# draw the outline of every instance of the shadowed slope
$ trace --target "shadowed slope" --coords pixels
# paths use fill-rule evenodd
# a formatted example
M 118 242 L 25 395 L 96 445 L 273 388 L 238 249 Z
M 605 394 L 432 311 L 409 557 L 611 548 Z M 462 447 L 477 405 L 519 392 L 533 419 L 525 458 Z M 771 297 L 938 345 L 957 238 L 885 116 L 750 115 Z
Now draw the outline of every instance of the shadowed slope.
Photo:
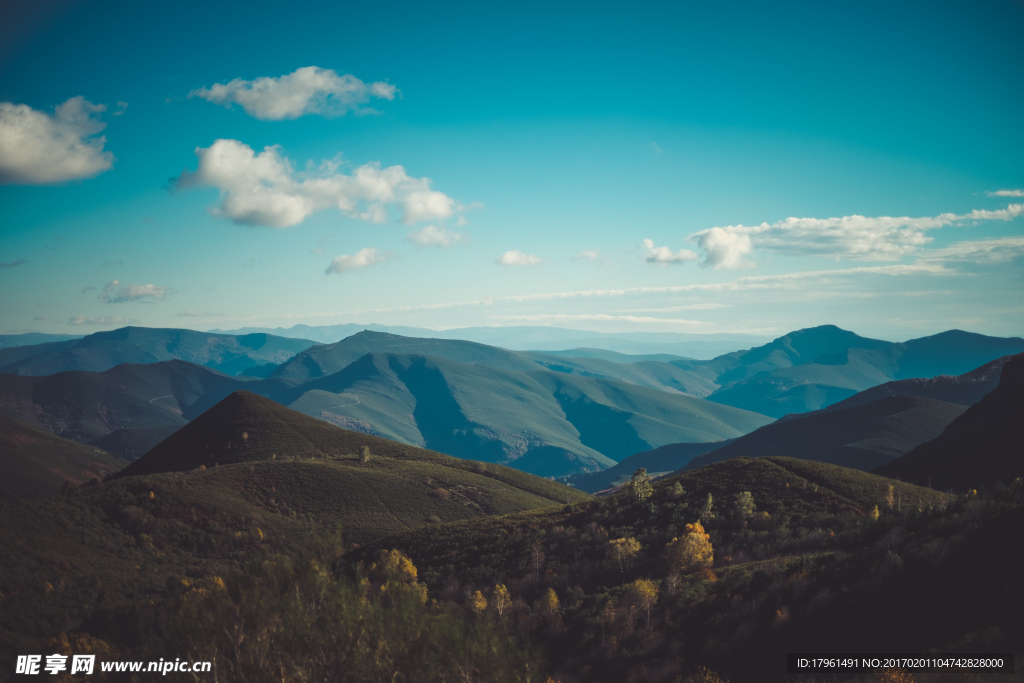
M 963 491 L 1000 482 L 1007 484 L 1024 475 L 1024 421 L 1024 355 L 1017 355 L 1005 363 L 998 386 L 946 427 L 938 437 L 917 447 L 902 457 L 877 469 L 877 473 L 939 488 Z
M 934 437 L 965 410 L 964 406 L 926 399 L 906 397 L 889 397 L 861 406 L 832 411 L 825 411 L 771 424 L 741 438 L 728 445 L 693 459 L 683 470 L 690 471 L 710 463 L 741 457 L 781 456 L 812 460 L 868 471 L 905 453 L 917 445 Z
M 101 479 L 121 469 L 128 463 L 100 449 L 57 437 L 22 421 L 0 416 L 0 502 L 8 502 L 18 499 L 42 498 L 58 494 L 64 481 L 70 481 L 80 484 L 94 478 Z

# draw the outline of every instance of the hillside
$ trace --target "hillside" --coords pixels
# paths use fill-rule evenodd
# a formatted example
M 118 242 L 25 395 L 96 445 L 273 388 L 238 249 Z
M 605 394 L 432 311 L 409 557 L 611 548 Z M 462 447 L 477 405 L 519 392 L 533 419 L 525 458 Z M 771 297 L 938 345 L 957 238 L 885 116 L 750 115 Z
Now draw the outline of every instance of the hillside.
M 66 480 L 80 485 L 94 478 L 100 480 L 124 467 L 127 463 L 102 450 L 57 437 L 22 421 L 0 416 L 0 500 L 0 504 L 16 500 L 42 498 L 59 494 Z
M 768 422 L 763 416 L 685 396 L 603 378 L 584 377 L 545 370 L 534 364 L 529 372 L 507 370 L 480 363 L 462 363 L 435 357 L 375 353 L 366 355 L 335 374 L 292 386 L 253 383 L 246 388 L 310 415 L 349 429 L 370 433 L 457 456 L 507 464 L 541 476 L 556 476 L 605 468 L 638 451 L 679 441 L 710 441 L 736 437 Z
M 562 355 L 552 355 L 533 352 L 521 354 L 543 367 L 559 373 L 613 379 L 645 387 L 702 398 L 713 392 L 718 386 L 662 360 L 640 360 L 626 362 L 594 357 L 574 357 Z M 672 358 L 668 356 L 659 356 L 642 356 L 639 358 Z M 615 354 L 627 358 L 625 354 Z
M 0 335 L 0 349 L 5 349 L 13 347 L 22 347 L 47 343 L 62 342 L 79 339 L 84 335 L 45 334 L 43 333 L 24 333 L 20 334 Z
M 881 466 L 875 471 L 883 475 L 932 486 L 942 490 L 949 489 L 960 491 L 995 485 L 998 481 L 1007 486 L 1019 477 L 1024 477 L 1024 452 L 1021 447 L 1024 431 L 1021 417 L 1024 413 L 1024 355 L 1016 355 L 1003 365 L 999 385 L 947 426 L 941 434 L 894 461 Z
M 0 373 L 34 376 L 48 375 L 70 371 L 102 372 L 123 363 L 154 363 L 177 359 L 208 367 L 230 375 L 236 375 L 255 365 L 270 363 L 282 363 L 301 351 L 314 345 L 312 341 L 279 337 L 265 334 L 235 335 L 221 335 L 182 329 L 167 329 L 136 327 L 127 327 L 107 332 L 98 332 L 76 340 L 0 349 Z
M 965 406 L 927 399 L 897 396 L 839 410 L 822 411 L 788 420 L 780 420 L 739 438 L 727 445 L 695 458 L 683 470 L 690 471 L 711 463 L 738 457 L 778 456 L 818 461 L 865 471 L 869 471 L 906 453 L 918 445 L 933 438 L 966 410 Z
M 625 364 L 644 362 L 656 362 L 667 363 L 678 360 L 685 361 L 694 359 L 672 354 L 629 354 L 597 348 L 589 348 L 584 347 L 562 350 L 542 351 L 536 350 L 522 352 L 526 354 L 534 354 L 574 359 L 585 358 L 602 360 Z
M 147 364 L 124 364 L 102 372 L 64 372 L 46 376 L 23 376 L 0 374 L 0 414 L 28 421 L 59 436 L 76 441 L 90 442 L 120 430 L 140 431 L 126 438 L 135 445 L 119 453 L 127 457 L 140 449 L 147 450 L 168 434 L 166 430 L 180 427 L 244 383 L 213 370 L 182 361 L 174 361 Z
M 949 648 L 975 629 L 990 629 L 964 648 L 990 651 L 1017 637 L 1015 607 L 1022 595 L 1019 582 L 996 585 L 981 579 L 990 571 L 1009 581 L 1021 547 L 991 542 L 1021 515 L 1020 500 L 974 501 L 975 539 L 961 533 L 966 504 L 938 492 L 837 466 L 785 458 L 742 458 L 655 482 L 652 496 L 639 502 L 625 493 L 553 510 L 434 526 L 384 539 L 350 552 L 346 559 L 362 567 L 386 547 L 408 553 L 436 601 L 455 615 L 472 614 L 469 597 L 480 591 L 493 618 L 513 632 L 526 632 L 543 645 L 555 681 L 680 681 L 699 664 L 721 672 L 723 679 L 707 677 L 690 680 L 748 683 L 783 680 L 780 653 L 799 650 L 798 644 L 813 640 L 820 651 L 826 636 L 841 637 L 866 649 Z M 688 565 L 668 552 L 669 545 L 701 517 L 712 552 L 706 564 Z M 929 606 L 922 589 L 952 591 L 963 580 L 971 598 L 955 596 Z M 870 626 L 888 601 L 904 606 L 896 623 Z M 504 611 L 493 607 L 502 587 L 508 597 Z M 753 509 L 738 504 L 744 493 Z M 947 607 L 955 619 L 939 618 Z
M 714 442 L 676 443 L 637 453 L 626 458 L 614 466 L 598 472 L 567 476 L 560 480 L 582 490 L 591 493 L 605 491 L 626 481 L 640 468 L 644 468 L 651 477 L 677 472 L 695 458 L 733 442 L 734 438 Z

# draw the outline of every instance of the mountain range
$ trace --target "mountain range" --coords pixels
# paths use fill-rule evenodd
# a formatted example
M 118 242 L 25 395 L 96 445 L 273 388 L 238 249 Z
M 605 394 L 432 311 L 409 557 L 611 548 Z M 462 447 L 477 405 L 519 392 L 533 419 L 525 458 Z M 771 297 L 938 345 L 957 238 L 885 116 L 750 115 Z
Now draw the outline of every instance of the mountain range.
M 308 340 L 279 337 L 260 333 L 247 335 L 222 335 L 179 329 L 126 327 L 108 332 L 98 332 L 83 338 L 49 342 L 25 346 L 0 348 L 0 373 L 36 376 L 68 371 L 102 372 L 123 363 L 152 363 L 177 359 L 212 368 L 230 375 L 238 375 L 255 366 L 281 363 L 316 343 Z

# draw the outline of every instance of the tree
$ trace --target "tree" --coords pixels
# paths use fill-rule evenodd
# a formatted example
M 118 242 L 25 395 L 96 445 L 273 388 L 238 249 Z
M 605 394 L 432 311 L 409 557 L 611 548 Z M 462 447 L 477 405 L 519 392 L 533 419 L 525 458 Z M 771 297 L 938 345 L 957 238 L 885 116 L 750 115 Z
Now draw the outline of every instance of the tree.
M 748 490 L 737 494 L 734 505 L 734 514 L 740 519 L 746 519 L 754 514 L 756 506 L 752 495 Z
M 629 537 L 616 539 L 609 541 L 606 547 L 605 562 L 607 566 L 618 569 L 623 578 L 625 571 L 630 567 L 642 548 L 641 544 L 634 538 Z
M 887 509 L 891 511 L 894 506 L 895 501 L 894 490 L 894 486 L 891 484 L 889 484 L 887 492 L 884 499 Z
M 672 540 L 666 546 L 663 557 L 669 566 L 669 573 L 678 572 L 687 572 L 711 566 L 713 562 L 713 551 L 709 536 L 699 521 L 692 524 L 687 524 L 683 536 Z
M 495 587 L 493 596 L 494 604 L 500 618 L 510 607 L 512 602 L 510 593 L 504 584 L 500 584 Z
M 873 521 L 877 521 L 879 519 L 880 515 L 879 509 L 877 505 L 868 513 L 869 518 Z
M 477 590 L 472 597 L 471 602 L 472 611 L 479 616 L 485 612 L 488 603 L 481 591 Z
M 685 494 L 685 490 L 679 481 L 677 480 L 673 486 L 671 490 L 671 494 L 674 499 L 680 498 Z
M 698 517 L 699 521 L 704 522 L 712 520 L 715 516 L 712 510 L 713 506 L 713 501 L 712 494 L 708 493 L 706 501 L 702 507 Z
M 645 612 L 646 619 L 648 624 L 650 623 L 650 613 L 653 606 L 657 603 L 658 595 L 658 586 L 652 581 L 641 578 L 628 585 L 626 589 L 627 600 L 641 610 Z
M 560 619 L 561 608 L 559 599 L 553 588 L 549 588 L 541 599 L 540 610 L 547 618 L 553 621 Z
M 623 488 L 627 496 L 637 502 L 641 502 L 651 497 L 653 493 L 653 487 L 650 482 L 650 478 L 647 474 L 647 469 L 640 467 L 632 476 L 630 481 Z
M 360 461 L 363 465 L 369 462 L 371 457 L 371 453 L 368 446 L 364 445 L 361 452 Z

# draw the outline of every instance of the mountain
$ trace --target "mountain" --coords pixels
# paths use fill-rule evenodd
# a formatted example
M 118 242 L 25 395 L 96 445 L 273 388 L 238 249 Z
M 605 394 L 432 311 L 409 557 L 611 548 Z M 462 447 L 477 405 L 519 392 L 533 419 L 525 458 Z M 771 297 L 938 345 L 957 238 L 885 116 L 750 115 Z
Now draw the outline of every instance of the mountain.
M 918 445 L 935 437 L 968 408 L 961 405 L 921 398 L 895 396 L 838 410 L 827 410 L 778 421 L 737 439 L 731 443 L 694 458 L 682 470 L 691 471 L 706 465 L 739 457 L 786 457 L 823 462 L 859 470 L 869 471 L 906 453 Z
M 84 335 L 44 334 L 46 333 L 22 333 L 24 334 L 0 335 L 0 349 L 4 349 L 12 347 L 19 347 L 47 343 L 62 342 L 72 340 L 79 339 Z
M 1024 351 L 1024 338 L 996 338 L 954 330 L 930 337 L 898 343 L 869 339 L 830 325 L 826 325 L 790 333 L 766 345 L 743 352 L 735 352 L 708 362 L 690 361 L 672 361 L 673 365 L 693 372 L 719 386 L 707 399 L 775 417 L 824 408 L 866 389 L 897 379 L 940 374 L 961 374 L 999 357 Z M 947 351 L 947 345 L 956 351 Z
M 349 429 L 370 433 L 457 456 L 507 464 L 545 477 L 602 469 L 637 451 L 678 441 L 712 441 L 739 436 L 770 421 L 763 416 L 681 395 L 612 380 L 553 372 L 526 360 L 528 372 L 490 366 L 494 356 L 475 363 L 464 363 L 438 357 L 372 352 L 333 374 L 306 382 L 285 384 L 283 377 L 247 385 L 248 389 L 310 415 Z M 510 365 L 517 366 L 521 358 L 513 353 Z M 447 350 L 459 347 L 444 341 Z M 493 351 L 499 360 L 506 358 Z
M 997 483 L 1010 484 L 1019 477 L 1024 477 L 1024 451 L 1021 446 L 1024 435 L 1024 424 L 1021 419 L 1024 414 L 1024 354 L 1013 357 L 1003 365 L 999 385 L 952 422 L 935 438 L 918 446 L 898 459 L 880 466 L 875 472 L 884 475 L 931 486 L 941 490 L 950 489 L 961 491 L 993 485 Z
M 212 333 L 229 334 L 269 333 L 276 336 L 309 339 L 322 343 L 331 343 L 366 330 L 403 336 L 470 341 L 513 350 L 550 350 L 557 351 L 585 347 L 629 354 L 672 355 L 692 358 L 709 359 L 769 340 L 761 335 L 734 334 L 638 333 L 605 333 L 543 326 L 482 327 L 460 328 L 442 330 L 373 324 L 344 324 L 329 326 L 296 325 L 290 328 L 265 328 L 249 327 L 232 330 L 213 329 Z
M 571 475 L 559 480 L 589 493 L 604 491 L 627 482 L 638 469 L 644 468 L 651 477 L 678 472 L 694 458 L 732 443 L 735 438 L 712 442 L 684 443 L 674 443 L 634 454 L 621 461 L 614 466 L 599 472 Z
M 713 392 L 717 387 L 712 383 L 689 372 L 664 361 L 652 360 L 639 360 L 632 362 L 615 361 L 596 357 L 576 357 L 529 352 L 521 355 L 548 369 L 561 373 L 615 379 L 637 385 L 672 392 L 676 392 L 701 398 Z M 679 358 L 664 355 L 655 357 Z M 641 356 L 637 358 L 652 358 L 649 356 Z M 614 355 L 629 358 L 623 354 Z
M 100 480 L 124 467 L 127 463 L 102 450 L 57 437 L 23 421 L 0 416 L 0 482 L 0 504 L 16 500 L 42 498 L 59 494 L 65 481 L 81 484 L 94 478 Z
M 270 376 L 302 380 L 322 377 L 336 373 L 368 353 L 389 353 L 434 356 L 460 362 L 510 370 L 535 370 L 535 364 L 517 353 L 491 346 L 466 341 L 409 337 L 370 331 L 363 331 L 332 344 L 317 345 L 303 351 L 283 364 L 273 372 Z
M 116 450 L 125 457 L 137 456 L 166 436 L 166 430 L 180 427 L 244 383 L 213 370 L 182 361 L 176 360 L 149 364 L 123 364 L 102 372 L 64 372 L 46 376 L 24 376 L 0 374 L 0 414 L 24 420 L 64 438 L 82 442 L 90 442 L 120 430 L 157 430 L 149 432 L 141 432 L 130 438 L 138 442 L 128 450 Z M 110 440 L 101 443 L 114 447 Z
M 66 371 L 80 371 L 101 372 L 123 363 L 150 363 L 178 359 L 212 368 L 230 375 L 236 375 L 255 365 L 270 363 L 281 363 L 316 343 L 308 340 L 277 337 L 265 334 L 235 335 L 220 335 L 181 329 L 127 327 L 112 331 L 96 333 L 77 340 L 0 349 L 0 373 L 34 376 L 48 375 Z
M 695 359 L 672 354 L 630 354 L 596 348 L 587 348 L 583 347 L 564 350 L 539 351 L 535 350 L 526 352 L 526 354 L 575 359 L 595 359 L 625 364 L 651 361 L 665 363 L 679 360 L 686 361 Z

